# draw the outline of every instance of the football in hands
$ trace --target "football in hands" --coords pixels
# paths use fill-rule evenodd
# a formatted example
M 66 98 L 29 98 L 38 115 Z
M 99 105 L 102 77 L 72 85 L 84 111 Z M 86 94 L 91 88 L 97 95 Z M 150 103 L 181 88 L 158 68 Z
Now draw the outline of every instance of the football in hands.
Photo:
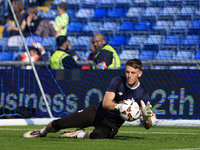
M 137 102 L 129 100 L 130 101 L 124 101 L 121 106 L 119 111 L 120 113 L 120 115 L 122 118 L 123 119 L 126 121 L 132 121 L 136 120 L 140 117 L 141 113 L 140 107 Z

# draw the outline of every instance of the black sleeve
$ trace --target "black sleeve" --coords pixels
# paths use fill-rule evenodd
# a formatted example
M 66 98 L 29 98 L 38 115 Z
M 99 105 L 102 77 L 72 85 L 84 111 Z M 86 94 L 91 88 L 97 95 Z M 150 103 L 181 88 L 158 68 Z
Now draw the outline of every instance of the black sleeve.
M 79 69 L 80 68 L 73 58 L 70 56 L 65 57 L 62 61 L 63 65 L 65 69 Z
M 43 57 L 45 61 L 48 61 L 49 59 L 48 55 L 46 53 L 41 56 Z
M 95 63 L 97 64 L 103 62 L 103 61 L 107 63 L 106 64 L 108 67 L 111 63 L 112 65 L 113 53 L 107 50 L 101 50 L 101 51 L 97 57 L 96 56 Z

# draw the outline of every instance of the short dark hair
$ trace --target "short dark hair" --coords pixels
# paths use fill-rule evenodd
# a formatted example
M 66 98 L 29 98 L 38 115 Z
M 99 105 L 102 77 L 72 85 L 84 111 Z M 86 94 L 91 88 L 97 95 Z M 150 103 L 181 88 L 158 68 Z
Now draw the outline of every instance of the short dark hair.
M 68 41 L 67 36 L 58 36 L 56 39 L 56 43 L 57 47 L 59 47 L 63 45 L 63 43 L 67 41 L 67 39 Z
M 61 3 L 60 2 L 57 6 L 61 8 L 62 10 L 66 11 L 68 7 L 68 4 L 64 2 Z
M 29 49 L 29 51 L 34 50 L 36 51 L 38 55 L 40 54 L 40 50 L 37 48 L 33 46 L 28 47 Z
M 126 62 L 126 66 L 130 66 L 136 69 L 142 70 L 143 65 L 141 61 L 138 59 L 131 59 Z

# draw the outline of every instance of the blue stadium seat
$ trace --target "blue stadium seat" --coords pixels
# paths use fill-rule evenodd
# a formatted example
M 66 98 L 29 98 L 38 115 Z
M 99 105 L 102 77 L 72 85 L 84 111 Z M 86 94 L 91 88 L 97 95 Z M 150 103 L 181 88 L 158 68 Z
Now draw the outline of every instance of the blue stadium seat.
M 72 35 L 83 34 L 84 23 L 78 22 L 71 22 L 68 27 L 67 31 L 67 35 Z
M 129 40 L 127 46 L 126 44 L 126 48 L 131 49 L 137 49 L 142 50 L 144 43 L 147 39 L 147 36 L 137 35 L 133 35 L 135 36 L 131 36 Z
M 21 51 L 24 47 L 24 46 L 21 36 L 17 35 L 16 36 L 12 36 L 8 38 L 8 48 L 15 51 Z
M 183 41 L 182 41 L 181 45 L 181 49 L 188 49 L 191 50 L 189 49 L 197 50 L 199 48 L 200 42 L 199 44 L 200 40 L 198 35 L 187 35 Z
M 57 5 L 63 2 L 66 2 L 66 4 L 68 0 L 53 0 L 53 4 Z
M 166 6 L 166 0 L 150 0 L 150 4 L 153 6 L 157 6 L 162 7 Z
M 69 17 L 70 18 L 75 18 L 76 12 L 79 10 L 69 8 L 67 9 L 67 13 Z
M 181 12 L 180 11 L 179 7 L 175 6 L 166 6 L 166 8 L 165 6 L 161 12 L 160 11 L 159 18 L 162 19 L 173 20 L 174 21 L 176 17 L 177 14 Z
M 133 1 L 134 5 L 139 6 L 143 6 L 144 7 L 149 5 L 150 1 L 151 0 L 135 0 Z
M 200 32 L 200 19 L 197 19 L 193 21 L 192 25 L 189 29 L 189 32 L 192 34 L 199 34 Z
M 117 35 L 115 36 L 110 40 L 109 44 L 113 46 L 122 46 L 127 45 L 127 40 L 128 42 L 129 38 L 130 37 L 121 35 Z
M 121 6 L 122 5 L 129 6 L 133 4 L 133 0 L 116 0 L 116 4 Z
M 1 52 L 0 55 L 0 61 L 5 61 L 14 60 L 14 52 Z
M 127 10 L 129 11 L 126 13 L 127 20 L 128 18 L 131 22 L 133 19 L 139 20 L 141 16 L 142 15 L 144 10 L 146 9 L 142 7 L 131 7 Z
M 94 9 L 84 8 L 80 8 L 82 9 L 79 9 L 75 16 L 78 18 L 88 18 L 86 19 L 91 18 L 92 18 L 94 14 Z
M 107 17 L 108 11 L 108 9 L 106 8 L 99 8 L 95 9 L 95 11 L 93 17 L 94 19 L 98 19 Z
M 73 47 L 75 44 L 77 40 L 77 37 L 75 36 L 67 36 L 67 37 L 69 41 L 71 46 Z
M 148 50 L 142 50 L 139 56 L 139 59 L 142 60 L 151 60 L 155 59 L 156 54 L 157 52 L 156 51 Z
M 163 42 L 165 40 L 165 36 L 163 35 L 150 35 L 144 43 L 143 51 L 144 49 L 147 50 L 151 50 L 158 51 L 160 47 L 160 46 Z
M 198 50 L 195 55 L 195 59 L 198 60 L 200 60 L 200 50 Z
M 173 60 L 191 60 L 195 58 L 195 51 L 191 50 L 190 51 L 186 50 L 180 50 L 182 51 L 177 51 L 176 55 L 173 56 Z
M 121 54 L 119 56 L 120 60 L 126 60 L 135 58 L 138 59 L 139 57 L 139 52 L 141 51 L 137 50 L 122 50 Z
M 68 2 L 69 7 L 73 5 L 75 6 L 79 6 L 78 7 L 82 4 L 82 0 L 67 0 L 67 4 Z
M 152 29 L 154 25 L 154 22 L 150 21 L 140 21 L 139 23 L 135 25 L 135 31 L 133 32 L 138 33 L 139 32 L 148 34 Z
M 74 48 L 77 50 L 85 50 L 89 49 L 89 48 L 92 38 L 91 36 L 79 36 L 77 39 L 75 45 L 74 43 Z
M 157 21 L 155 26 L 153 27 L 153 31 L 157 33 L 162 33 L 167 34 L 170 30 L 171 26 L 173 25 L 173 21 L 162 20 L 158 20 L 160 21 Z
M 44 14 L 44 18 L 55 20 L 55 19 L 57 15 L 57 10 L 55 9 L 49 9 L 48 11 L 47 9 L 45 16 Z
M 136 22 L 129 21 L 125 21 L 124 23 L 123 21 L 119 29 L 121 31 L 133 31 L 135 27 Z
M 6 50 L 6 49 L 8 45 L 8 38 L 2 37 L 4 38 L 0 38 L 0 50 L 2 51 Z
M 118 27 L 119 27 L 118 23 L 114 22 L 104 22 L 102 26 L 101 26 L 99 30 L 100 30 L 101 33 L 109 33 L 107 32 L 116 33 L 114 32 L 118 31 Z
M 51 50 L 53 50 L 57 47 L 56 44 L 56 38 L 54 37 L 45 37 L 43 40 L 42 44 L 45 49 L 53 51 Z
M 168 35 L 164 42 L 163 43 L 161 47 L 163 48 L 161 49 L 172 49 L 176 50 L 179 49 L 181 42 L 184 38 L 184 36 L 182 35 Z
M 116 4 L 116 0 L 99 0 L 98 3 L 100 5 L 105 6 L 103 7 L 107 6 L 111 6 L 115 4 Z
M 85 6 L 89 6 L 87 5 L 91 6 L 95 6 L 97 2 L 97 0 L 84 0 L 83 3 Z
M 37 10 L 37 15 L 42 18 L 46 17 L 45 16 L 44 10 L 40 9 Z
M 182 8 L 180 12 L 180 13 L 176 16 L 183 19 L 187 17 L 189 17 L 189 19 L 192 19 L 195 14 L 196 10 L 196 7 L 192 6 L 186 6 L 182 7 Z
M 188 30 L 191 25 L 191 21 L 189 20 L 177 20 L 174 22 L 174 26 L 172 26 L 170 31 L 172 34 L 175 33 L 180 33 L 178 34 L 183 33 L 183 34 L 187 33 Z
M 102 23 L 100 22 L 95 22 L 89 21 L 85 26 L 83 30 L 87 32 L 91 32 L 94 34 L 100 33 L 99 32 L 100 27 L 102 27 Z
M 174 56 L 176 53 L 176 51 L 174 50 L 159 50 L 157 54 L 156 55 L 156 59 L 159 60 L 172 60 Z
M 42 39 L 43 40 L 41 36 L 33 35 L 31 36 L 29 36 L 25 38 L 25 44 L 26 42 L 27 46 L 30 46 L 34 43 L 32 42 L 37 42 L 42 43 Z
M 161 9 L 160 7 L 147 7 L 142 15 L 142 19 L 146 19 L 154 21 L 158 18 L 158 14 L 160 13 Z
M 127 10 L 124 8 L 112 8 L 114 9 L 109 9 L 108 12 L 108 17 L 113 18 L 118 18 L 125 17 Z

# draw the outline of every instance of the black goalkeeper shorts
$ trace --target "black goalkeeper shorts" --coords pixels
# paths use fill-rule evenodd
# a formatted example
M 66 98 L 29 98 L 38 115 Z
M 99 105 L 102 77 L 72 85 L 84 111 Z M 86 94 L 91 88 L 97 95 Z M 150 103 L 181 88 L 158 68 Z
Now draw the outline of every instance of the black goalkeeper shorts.
M 69 128 L 85 128 L 93 126 L 96 127 L 90 135 L 91 140 L 92 139 L 107 138 L 112 138 L 117 134 L 118 130 L 117 128 L 112 125 L 112 123 L 103 121 L 103 119 L 99 117 L 98 116 L 96 113 L 96 108 L 93 104 L 93 106 L 90 106 L 82 110 L 80 110 L 74 113 L 67 116 L 53 121 L 52 123 L 52 127 L 57 130 L 60 131 L 58 130 Z

